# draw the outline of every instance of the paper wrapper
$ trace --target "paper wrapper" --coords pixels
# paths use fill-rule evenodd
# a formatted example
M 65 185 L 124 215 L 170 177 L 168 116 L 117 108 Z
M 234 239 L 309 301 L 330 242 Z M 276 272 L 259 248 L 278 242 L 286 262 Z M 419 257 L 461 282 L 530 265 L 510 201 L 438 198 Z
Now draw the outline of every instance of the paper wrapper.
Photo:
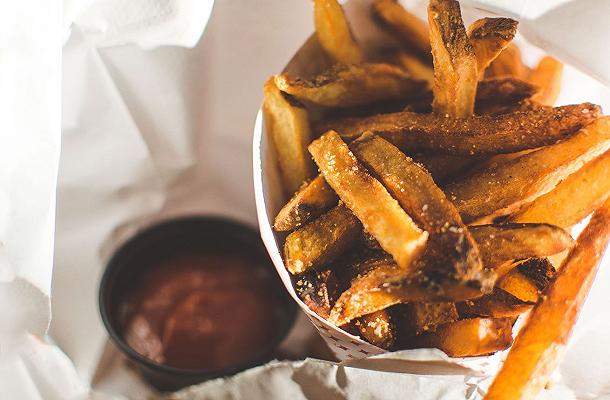
M 264 116 L 259 110 L 254 130 L 254 176 L 256 203 L 261 234 L 268 251 L 284 284 L 291 295 L 311 320 L 339 360 L 358 359 L 384 353 L 385 350 L 372 345 L 358 337 L 347 333 L 328 322 L 310 310 L 298 297 L 291 283 L 290 275 L 285 267 L 280 250 L 284 240 L 284 236 L 273 231 L 272 226 L 274 217 L 287 200 L 283 190 L 276 159 L 275 151 L 265 130 Z M 388 36 L 372 21 L 370 11 L 370 1 L 351 1 L 345 7 L 353 32 L 367 54 L 374 54 L 395 41 Z M 312 35 L 296 53 L 283 72 L 296 77 L 309 77 L 324 69 L 326 62 L 315 35 Z M 607 98 L 603 89 L 601 94 L 594 89 L 597 84 L 589 82 L 587 78 L 576 73 L 571 85 L 564 85 L 564 92 L 568 91 L 567 96 L 562 94 L 559 103 L 581 102 L 589 100 L 603 103 Z M 520 38 L 514 39 L 522 49 L 525 62 L 532 64 L 544 53 L 525 42 Z M 463 7 L 462 12 L 466 24 L 484 15 L 480 11 Z M 425 18 L 426 1 L 407 2 L 408 8 Z M 471 367 L 473 359 L 453 359 L 458 363 L 465 362 Z M 579 90 L 569 90 L 570 86 Z

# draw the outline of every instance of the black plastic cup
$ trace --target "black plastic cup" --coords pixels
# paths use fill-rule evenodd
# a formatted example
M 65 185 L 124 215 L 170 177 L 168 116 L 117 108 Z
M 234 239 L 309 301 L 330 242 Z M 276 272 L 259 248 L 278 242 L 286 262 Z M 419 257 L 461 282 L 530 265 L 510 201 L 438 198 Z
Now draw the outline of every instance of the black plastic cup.
M 136 366 L 145 380 L 160 391 L 174 391 L 210 379 L 229 376 L 241 371 L 263 364 L 273 359 L 279 345 L 286 336 L 293 325 L 297 309 L 293 301 L 287 293 L 273 266 L 257 230 L 243 224 L 220 217 L 190 217 L 170 221 L 156 225 L 139 233 L 120 248 L 110 260 L 102 277 L 99 289 L 99 304 L 101 317 L 111 339 L 117 346 Z M 243 363 L 222 369 L 182 369 L 159 364 L 138 353 L 127 344 L 122 335 L 125 316 L 120 314 L 120 306 L 139 278 L 157 259 L 193 252 L 240 255 L 253 259 L 253 269 L 257 266 L 265 270 L 266 282 L 265 290 L 277 291 L 278 302 L 274 307 L 276 325 L 273 335 L 254 358 Z

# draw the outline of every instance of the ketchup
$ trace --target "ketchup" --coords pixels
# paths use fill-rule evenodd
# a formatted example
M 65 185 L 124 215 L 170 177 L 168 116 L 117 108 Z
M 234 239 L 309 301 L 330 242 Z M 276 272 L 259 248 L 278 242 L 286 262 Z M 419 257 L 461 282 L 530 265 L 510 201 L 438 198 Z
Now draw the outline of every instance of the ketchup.
M 273 311 L 276 299 L 267 286 L 266 271 L 244 257 L 238 255 L 188 254 L 162 260 L 150 267 L 143 277 L 139 278 L 120 308 L 124 323 L 123 336 L 128 344 L 140 354 L 158 363 L 177 368 L 202 370 L 226 368 L 253 360 L 261 353 L 272 337 L 276 317 Z

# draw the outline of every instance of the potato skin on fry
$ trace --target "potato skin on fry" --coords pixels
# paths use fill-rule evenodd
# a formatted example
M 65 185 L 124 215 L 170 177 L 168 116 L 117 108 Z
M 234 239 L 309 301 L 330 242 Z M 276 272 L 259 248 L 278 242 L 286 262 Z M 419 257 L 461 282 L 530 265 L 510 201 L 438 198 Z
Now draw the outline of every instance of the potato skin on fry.
M 595 277 L 599 263 L 610 237 L 610 201 L 607 201 L 593 216 L 589 224 L 577 239 L 577 243 L 567 256 L 553 283 L 531 313 L 527 323 L 519 333 L 500 371 L 489 388 L 485 400 L 533 399 L 547 383 L 550 376 L 562 358 L 565 346 Z
M 363 132 L 369 131 L 382 137 L 408 154 L 420 152 L 428 152 L 467 156 L 490 154 L 511 153 L 552 144 L 573 135 L 584 126 L 599 116 L 601 108 L 589 103 L 552 108 L 542 108 L 534 110 L 494 116 L 472 116 L 465 118 L 454 118 L 408 112 L 391 113 L 361 118 L 349 118 L 325 122 L 318 129 L 333 129 L 339 132 L 344 140 L 351 141 L 357 138 Z
M 273 228 L 277 231 L 291 231 L 303 225 L 327 211 L 338 203 L 338 197 L 326 182 L 322 175 L 319 175 L 308 183 L 302 186 L 279 212 L 275 219 Z
M 339 295 L 339 291 L 338 282 L 334 271 L 330 270 L 312 271 L 294 278 L 294 286 L 297 294 L 306 305 L 311 310 L 323 318 L 328 318 L 330 314 L 331 309 Z
M 425 246 L 428 234 L 420 229 L 404 211 L 396 200 L 392 198 L 383 185 L 366 171 L 336 132 L 330 131 L 311 143 L 309 147 L 310 152 L 329 185 L 333 188 L 340 198 L 362 223 L 364 227 L 397 262 L 403 268 L 408 269 L 412 268 L 412 261 L 418 256 Z
M 477 62 L 477 68 L 480 75 L 489 65 L 512 40 L 516 34 L 518 22 L 509 18 L 482 18 L 472 23 L 468 28 L 468 36 L 473 47 Z
M 327 107 L 347 108 L 365 105 L 383 101 L 399 100 L 409 97 L 415 98 L 423 94 L 427 86 L 426 82 L 412 78 L 400 68 L 389 64 L 362 64 L 364 65 L 336 66 L 320 75 L 309 81 L 299 79 L 291 80 L 287 75 L 279 75 L 274 78 L 275 83 L 280 90 L 293 96 L 300 100 Z
M 380 310 L 363 316 L 357 319 L 354 324 L 366 341 L 378 347 L 385 349 L 391 349 L 393 346 L 396 339 L 396 328 L 392 316 L 388 309 Z
M 471 233 L 478 245 L 483 263 L 488 267 L 493 268 L 509 260 L 549 256 L 560 252 L 573 246 L 574 242 L 571 236 L 561 228 L 547 224 L 513 224 L 476 225 L 469 228 Z
M 517 317 L 525 312 L 529 311 L 535 303 L 524 301 L 499 288 L 494 288 L 492 293 L 479 298 L 462 302 L 456 304 L 460 316 L 465 317 L 481 317 L 504 318 L 512 318 Z
M 400 322 L 398 328 L 401 336 L 413 336 L 428 332 L 434 332 L 437 328 L 440 325 L 455 321 L 459 318 L 455 303 L 451 302 L 441 302 L 429 303 L 415 302 L 395 306 L 395 313 L 401 317 L 396 319 Z
M 555 269 L 551 263 L 547 258 L 530 258 L 519 263 L 503 277 L 499 278 L 497 286 L 513 296 L 525 302 L 536 303 L 540 295 L 549 285 L 554 278 L 556 273 Z
M 493 78 L 480 81 L 478 86 L 475 107 L 475 111 L 477 115 L 491 115 L 503 108 L 517 107 L 521 102 L 534 96 L 540 89 L 536 86 L 526 81 L 511 77 L 506 77 L 502 78 Z
M 405 46 L 409 49 L 417 52 L 419 56 L 429 60 L 431 51 L 428 28 L 424 22 L 416 16 L 407 11 L 397 0 L 376 0 L 372 6 L 372 11 L 377 20 L 391 32 L 401 44 Z
M 284 253 L 286 268 L 293 274 L 300 274 L 323 264 L 331 261 L 348 249 L 361 234 L 362 227 L 357 218 L 343 205 L 339 205 L 312 222 L 291 233 L 286 239 L 284 246 Z
M 446 187 L 445 191 L 457 207 L 466 223 L 488 219 L 489 217 L 509 214 L 515 211 L 521 206 L 550 191 L 562 180 L 578 169 L 585 163 L 598 156 L 610 147 L 610 117 L 604 117 L 596 120 L 586 126 L 575 135 L 561 142 L 524 155 L 500 165 L 492 165 L 460 181 Z M 585 116 L 592 112 L 583 112 L 590 109 L 586 108 L 580 111 Z
M 294 193 L 313 173 L 313 165 L 305 147 L 312 140 L 312 135 L 307 110 L 299 104 L 285 97 L 270 78 L 264 86 L 264 97 L 263 110 L 267 131 L 269 133 L 276 151 L 284 188 L 287 193 Z
M 477 62 L 473 48 L 468 37 L 461 17 L 460 6 L 456 0 L 430 0 L 428 8 L 428 17 L 429 33 L 433 58 L 435 79 L 433 90 L 434 94 L 433 109 L 436 114 L 458 117 L 465 117 L 473 114 L 478 78 Z
M 439 326 L 435 332 L 423 334 L 410 339 L 407 344 L 407 348 L 433 347 L 441 350 L 451 357 L 468 357 L 486 355 L 508 348 L 512 342 L 512 318 L 474 318 L 470 319 L 465 319 Z
M 348 65 L 362 63 L 364 57 L 360 48 L 355 40 L 344 12 L 340 4 L 335 0 L 314 0 L 314 23 L 318 40 L 321 46 L 329 57 L 335 62 Z

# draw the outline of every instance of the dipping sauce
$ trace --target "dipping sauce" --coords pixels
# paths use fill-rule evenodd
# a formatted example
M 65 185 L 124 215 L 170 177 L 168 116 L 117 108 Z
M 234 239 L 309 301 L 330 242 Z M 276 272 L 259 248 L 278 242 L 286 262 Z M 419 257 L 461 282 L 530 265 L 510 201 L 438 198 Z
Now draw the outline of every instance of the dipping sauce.
M 272 336 L 278 317 L 274 311 L 278 297 L 268 287 L 268 272 L 253 261 L 237 254 L 186 254 L 160 260 L 149 268 L 130 288 L 130 292 L 119 306 L 119 313 L 123 322 L 123 336 L 128 345 L 140 354 L 160 364 L 177 368 L 202 370 L 207 369 L 221 369 L 249 361 L 259 356 Z

